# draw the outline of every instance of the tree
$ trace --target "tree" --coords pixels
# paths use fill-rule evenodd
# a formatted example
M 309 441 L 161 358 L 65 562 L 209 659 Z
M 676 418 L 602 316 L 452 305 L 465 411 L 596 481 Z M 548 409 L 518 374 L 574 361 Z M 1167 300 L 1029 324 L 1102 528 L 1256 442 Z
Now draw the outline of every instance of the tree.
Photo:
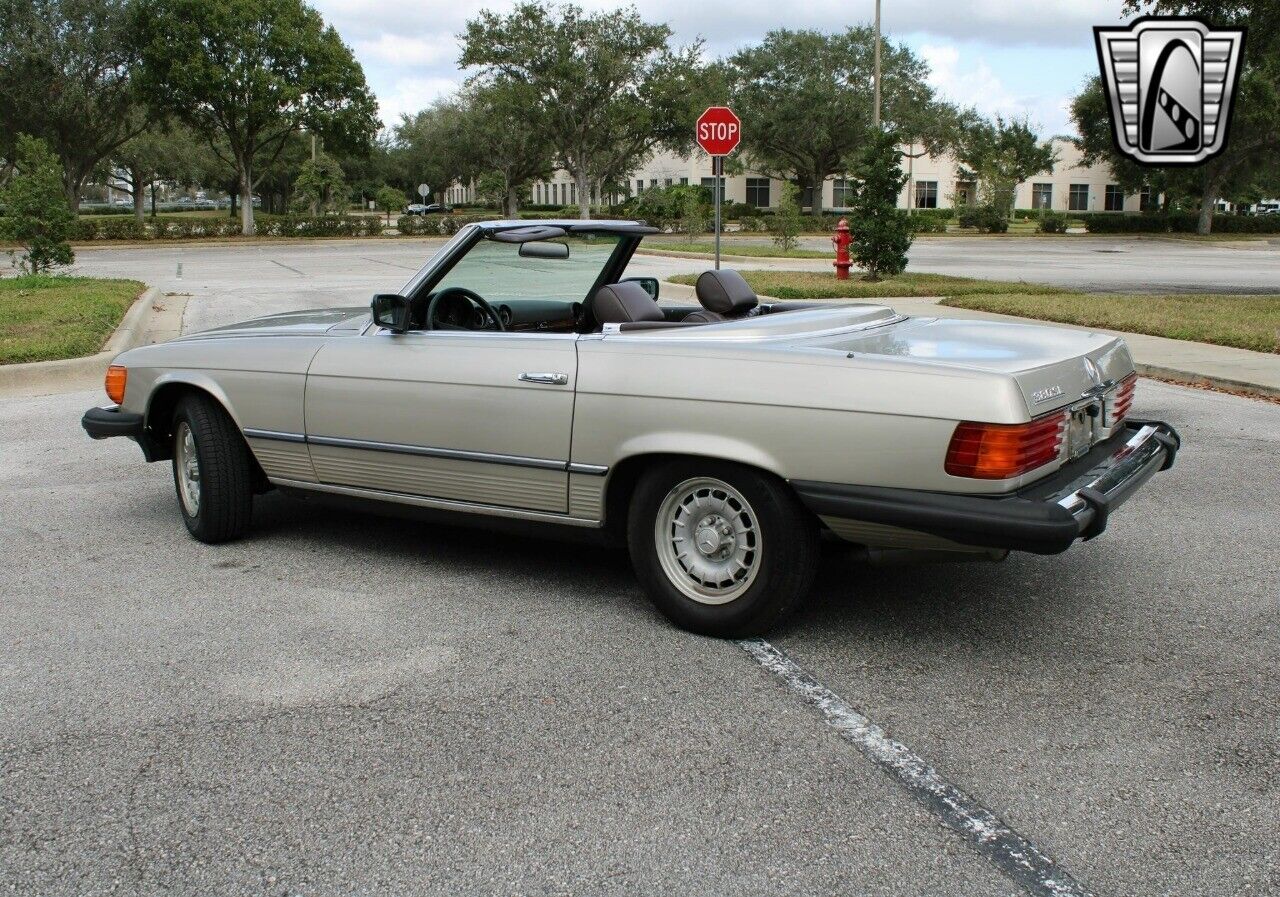
M 991 121 L 976 119 L 962 127 L 957 140 L 956 155 L 962 167 L 962 178 L 977 179 L 983 195 L 983 204 L 1007 217 L 1012 213 L 1016 186 L 1036 174 L 1051 170 L 1056 161 L 1056 155 L 1049 141 L 1041 142 L 1027 120 L 1007 120 L 998 115 Z
M 144 220 L 147 191 L 151 191 L 151 212 L 155 215 L 155 185 L 162 180 L 180 183 L 194 183 L 200 181 L 202 171 L 199 161 L 202 154 L 199 140 L 183 127 L 166 128 L 154 127 L 140 133 L 112 152 L 109 158 L 107 177 L 112 178 L 115 184 L 129 194 L 133 201 L 135 217 L 140 222 Z
M 22 268 L 33 275 L 60 265 L 70 265 L 75 259 L 68 240 L 74 217 L 67 202 L 59 160 L 42 140 L 23 134 L 16 137 L 13 153 L 15 172 L 0 192 L 0 201 L 6 209 L 8 235 L 26 250 Z
M 1195 203 L 1199 210 L 1197 233 L 1210 234 L 1217 201 L 1224 197 L 1280 189 L 1280 5 L 1271 0 L 1213 0 L 1126 0 L 1124 11 L 1129 14 L 1149 12 L 1165 15 L 1190 15 L 1204 17 L 1219 27 L 1248 26 L 1239 84 L 1233 102 L 1234 110 L 1224 152 L 1200 165 L 1186 168 L 1143 167 L 1119 153 L 1113 144 L 1110 107 L 1097 79 L 1092 80 L 1073 101 L 1072 114 L 1081 135 L 1078 142 L 1088 163 L 1107 162 L 1125 189 L 1146 188 L 1166 194 L 1166 207 L 1182 198 Z
M 593 183 L 617 179 L 618 172 L 634 169 L 658 146 L 689 147 L 699 96 L 694 79 L 701 51 L 700 41 L 678 51 L 668 48 L 671 31 L 666 25 L 645 23 L 634 7 L 589 14 L 574 5 L 554 6 L 525 2 L 505 16 L 486 10 L 467 23 L 459 65 L 480 67 L 480 79 L 525 84 L 555 150 L 556 160 L 575 180 L 581 218 L 589 217 Z
M 81 187 L 101 161 L 146 126 L 142 116 L 135 114 L 137 95 L 134 77 L 138 61 L 130 0 L 0 0 L 0 133 L 0 156 L 13 151 L 12 139 L 21 131 L 42 138 L 61 161 L 63 187 L 70 211 L 78 211 Z
M 303 163 L 293 186 L 295 206 L 301 209 L 308 209 L 314 214 L 344 211 L 348 204 L 347 190 L 341 167 L 330 157 L 322 153 L 317 158 Z
M 743 146 L 753 168 L 777 178 L 794 178 L 813 195 L 812 213 L 822 212 L 822 185 L 827 178 L 843 172 L 845 164 L 873 135 L 873 88 L 874 30 L 866 26 L 856 26 L 834 35 L 811 31 L 772 30 L 760 45 L 740 51 L 729 59 L 721 74 L 729 86 L 733 107 L 743 121 Z M 927 83 L 928 67 L 904 45 L 882 42 L 882 120 L 887 128 L 923 144 L 932 152 L 942 151 L 951 138 L 957 111 L 936 99 Z
M 773 235 L 773 242 L 784 252 L 789 252 L 795 247 L 801 228 L 801 209 L 799 201 L 799 190 L 795 184 L 787 180 L 782 186 L 778 203 L 774 215 L 770 217 L 768 226 Z
M 426 183 L 432 188 L 436 201 L 441 201 L 445 190 L 455 181 L 465 183 L 482 174 L 485 169 L 474 153 L 472 129 L 468 113 L 459 97 L 449 96 L 438 100 L 429 107 L 412 116 L 404 115 L 400 124 L 395 129 L 395 141 L 401 152 L 400 162 L 413 184 Z
M 481 168 L 496 177 L 496 189 L 504 217 L 515 218 L 518 213 L 520 196 L 534 180 L 550 178 L 555 149 L 549 137 L 545 113 L 535 92 L 528 84 L 502 76 L 472 84 L 462 98 L 466 111 L 468 138 L 466 142 Z
M 905 270 L 912 237 L 911 223 L 908 215 L 897 207 L 897 199 L 908 178 L 900 166 L 899 138 L 889 131 L 872 137 L 851 166 L 855 195 L 852 211 L 851 233 L 855 260 L 864 269 L 866 281 L 877 281 L 882 275 L 895 276 Z
M 385 213 L 388 226 L 392 210 L 398 212 L 406 207 L 407 200 L 405 194 L 400 190 L 390 185 L 384 185 L 377 189 L 375 202 Z
M 375 103 L 360 66 L 334 29 L 301 0 L 141 0 L 140 30 L 150 36 L 142 51 L 142 84 L 151 102 L 207 137 L 213 150 L 236 172 L 243 234 L 255 234 L 252 199 L 261 174 L 282 152 L 290 137 L 304 129 L 322 135 L 330 145 L 367 144 L 379 126 Z

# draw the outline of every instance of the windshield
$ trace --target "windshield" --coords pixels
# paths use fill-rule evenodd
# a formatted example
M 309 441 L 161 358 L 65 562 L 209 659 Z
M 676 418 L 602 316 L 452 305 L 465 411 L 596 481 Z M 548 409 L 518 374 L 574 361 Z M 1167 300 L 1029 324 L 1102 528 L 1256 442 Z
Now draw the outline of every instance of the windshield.
M 520 244 L 503 243 L 481 238 L 434 287 L 435 292 L 450 287 L 466 287 L 492 303 L 531 299 L 549 299 L 561 301 L 584 301 L 617 247 L 620 238 L 614 234 L 581 234 L 555 239 L 569 246 L 569 256 L 565 258 L 522 257 L 519 253 Z

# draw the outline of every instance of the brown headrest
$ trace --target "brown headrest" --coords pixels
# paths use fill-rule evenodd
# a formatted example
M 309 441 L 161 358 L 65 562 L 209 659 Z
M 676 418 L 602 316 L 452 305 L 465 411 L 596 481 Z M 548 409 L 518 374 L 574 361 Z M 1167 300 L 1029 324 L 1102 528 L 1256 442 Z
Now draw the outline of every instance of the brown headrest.
M 661 309 L 650 295 L 637 282 L 623 282 L 601 286 L 592 299 L 592 314 L 598 324 L 619 324 L 643 321 L 663 321 L 665 317 Z
M 698 300 L 703 307 L 709 311 L 725 315 L 740 315 L 758 306 L 758 298 L 738 272 L 728 269 L 705 271 L 696 281 L 695 292 Z

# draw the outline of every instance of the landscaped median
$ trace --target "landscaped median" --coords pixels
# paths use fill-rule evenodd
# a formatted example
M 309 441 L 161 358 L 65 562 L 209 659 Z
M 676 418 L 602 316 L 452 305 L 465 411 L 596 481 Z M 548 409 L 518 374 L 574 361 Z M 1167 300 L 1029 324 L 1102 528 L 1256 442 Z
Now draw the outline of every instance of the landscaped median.
M 145 289 L 145 285 L 137 281 L 39 275 L 0 279 L 0 365 L 46 361 L 81 357 L 99 352 L 117 327 L 132 304 Z
M 938 304 L 980 311 L 1239 348 L 1268 353 L 1280 353 L 1280 295 L 1260 296 L 1202 294 L 1168 295 L 1124 294 L 1092 294 L 1039 284 L 964 278 L 933 274 L 909 273 L 871 283 L 857 278 L 839 282 L 830 273 L 770 270 L 741 272 L 757 294 L 784 300 L 889 299 L 896 297 L 941 297 Z M 697 275 L 682 275 L 669 278 L 674 283 L 693 284 Z

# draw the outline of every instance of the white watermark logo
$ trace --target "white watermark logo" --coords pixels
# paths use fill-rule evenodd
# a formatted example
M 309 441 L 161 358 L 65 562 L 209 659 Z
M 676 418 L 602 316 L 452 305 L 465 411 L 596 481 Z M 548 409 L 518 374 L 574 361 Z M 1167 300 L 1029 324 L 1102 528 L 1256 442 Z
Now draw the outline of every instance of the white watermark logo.
M 1197 165 L 1219 154 L 1225 148 L 1233 99 L 1239 78 L 1245 29 L 1213 29 L 1199 19 L 1144 17 L 1125 27 L 1094 27 L 1103 85 L 1108 95 L 1115 142 L 1120 152 L 1142 164 L 1164 166 Z

